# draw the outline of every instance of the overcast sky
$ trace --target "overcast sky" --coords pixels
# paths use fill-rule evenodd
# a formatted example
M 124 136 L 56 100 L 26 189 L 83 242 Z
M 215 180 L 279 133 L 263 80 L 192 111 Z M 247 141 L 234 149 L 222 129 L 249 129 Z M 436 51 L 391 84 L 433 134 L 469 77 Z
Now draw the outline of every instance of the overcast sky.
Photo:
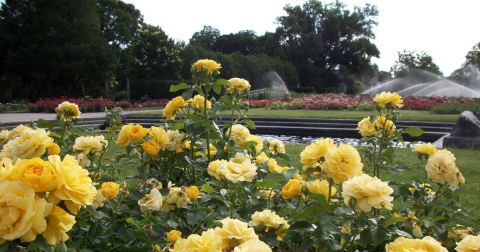
M 342 0 L 351 7 L 362 5 L 368 2 L 377 6 L 379 10 L 378 25 L 375 29 L 376 37 L 375 43 L 381 52 L 380 58 L 373 61 L 379 65 L 381 70 L 388 70 L 397 58 L 397 52 L 404 49 L 424 51 L 430 54 L 441 69 L 443 73 L 447 75 L 457 68 L 464 62 L 466 54 L 474 44 L 480 41 L 479 13 L 480 9 L 480 0 Z M 182 0 L 167 1 L 161 0 L 123 0 L 135 5 L 142 13 L 147 23 L 160 26 L 170 37 L 187 42 L 193 33 L 202 29 L 203 25 L 210 25 L 219 29 L 222 34 L 229 33 L 234 33 L 241 30 L 254 30 L 258 35 L 262 35 L 265 31 L 274 31 L 276 27 L 276 17 L 284 15 L 283 7 L 287 4 L 296 5 L 302 4 L 305 0 L 210 0 L 204 1 Z

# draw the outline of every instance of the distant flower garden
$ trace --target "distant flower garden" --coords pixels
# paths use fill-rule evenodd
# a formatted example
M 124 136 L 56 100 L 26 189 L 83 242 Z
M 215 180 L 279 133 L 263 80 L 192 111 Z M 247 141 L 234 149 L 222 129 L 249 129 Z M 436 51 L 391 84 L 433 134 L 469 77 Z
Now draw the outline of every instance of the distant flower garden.
M 58 121 L 51 126 L 60 130 L 51 131 L 21 125 L 10 131 L 0 131 L 0 248 L 6 251 L 70 250 L 123 251 L 206 251 L 219 252 L 266 251 L 383 251 L 392 252 L 423 251 L 432 252 L 452 250 L 459 252 L 480 251 L 480 238 L 471 227 L 457 226 L 457 220 L 466 214 L 456 200 L 456 190 L 466 182 L 453 154 L 445 149 L 439 150 L 430 144 L 418 145 L 412 152 L 424 168 L 425 175 L 407 183 L 382 180 L 383 172 L 392 168 L 396 142 L 402 142 L 402 135 L 419 136 L 423 131 L 418 128 L 399 129 L 395 126 L 400 108 L 405 106 L 405 99 L 395 93 L 381 93 L 374 98 L 376 115 L 362 119 L 357 125 L 366 149 L 360 150 L 349 144 L 336 144 L 329 138 L 317 139 L 305 148 L 298 158 L 302 166 L 296 168 L 286 151 L 284 143 L 278 140 L 264 141 L 261 136 L 251 134 L 254 123 L 246 117 L 246 110 L 243 106 L 250 86 L 247 80 L 236 78 L 226 80 L 217 78 L 221 65 L 213 60 L 199 60 L 192 67 L 194 85 L 183 83 L 170 87 L 172 92 L 183 91 L 182 95 L 170 100 L 163 111 L 164 117 L 157 126 L 146 128 L 137 124 L 118 125 L 112 122 L 104 135 L 90 136 L 80 135 L 73 126 L 80 115 L 81 106 L 65 101 L 56 106 Z M 220 128 L 216 123 L 220 109 L 231 111 L 231 119 Z M 111 148 L 121 148 L 111 157 L 105 157 Z

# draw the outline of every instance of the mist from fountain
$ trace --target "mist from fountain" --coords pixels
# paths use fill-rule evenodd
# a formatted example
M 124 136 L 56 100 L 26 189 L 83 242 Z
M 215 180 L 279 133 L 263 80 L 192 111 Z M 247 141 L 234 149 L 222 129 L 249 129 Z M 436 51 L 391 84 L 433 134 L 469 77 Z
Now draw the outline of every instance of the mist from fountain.
M 275 71 L 269 71 L 262 76 L 262 79 L 263 87 L 269 88 L 273 91 L 273 95 L 277 97 L 282 98 L 290 95 L 290 93 L 285 83 L 279 74 Z
M 460 96 L 467 97 L 480 97 L 480 73 L 479 69 L 471 65 L 466 65 L 461 70 L 464 77 L 468 79 L 465 83 L 459 83 L 455 81 L 441 77 L 427 71 L 416 69 L 410 69 L 408 76 L 388 81 L 373 87 L 363 92 L 363 94 L 369 94 L 371 95 L 379 93 L 383 91 L 396 92 L 403 96 L 449 96 L 456 97 Z

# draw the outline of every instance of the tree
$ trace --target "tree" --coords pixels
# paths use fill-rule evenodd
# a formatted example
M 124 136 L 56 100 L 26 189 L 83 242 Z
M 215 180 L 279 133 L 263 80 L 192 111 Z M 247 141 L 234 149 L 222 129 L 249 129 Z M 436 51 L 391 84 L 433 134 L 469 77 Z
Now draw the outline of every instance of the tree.
M 439 75 L 443 75 L 442 74 L 439 68 L 433 61 L 432 57 L 426 53 L 422 52 L 410 51 L 405 50 L 402 52 L 398 52 L 398 58 L 395 63 L 391 68 L 392 74 L 397 78 L 404 77 L 408 75 L 412 68 L 423 70 Z
M 213 45 L 213 51 L 216 51 L 224 53 L 229 53 L 238 52 L 242 54 L 251 54 L 258 53 L 260 48 L 259 47 L 258 38 L 254 31 L 248 30 L 243 31 L 239 31 L 238 33 L 233 33 L 219 36 L 215 41 Z
M 379 51 L 372 41 L 374 37 L 373 28 L 376 24 L 376 19 L 378 12 L 375 6 L 367 5 L 362 8 L 356 6 L 352 12 L 345 5 L 340 2 L 329 4 L 323 4 L 316 0 L 309 0 L 301 6 L 291 6 L 287 5 L 284 9 L 287 14 L 278 18 L 279 26 L 276 31 L 280 39 L 279 43 L 287 48 L 288 60 L 296 64 L 303 85 L 315 86 L 319 91 L 345 81 L 352 76 L 361 75 L 367 72 L 372 72 L 371 57 L 379 57 Z
M 194 45 L 198 45 L 203 47 L 206 49 L 212 50 L 215 43 L 220 34 L 219 30 L 210 26 L 204 26 L 202 30 L 193 34 L 191 39 L 190 40 L 190 44 Z
M 13 93 L 10 99 L 20 98 L 25 99 L 64 95 L 77 96 L 102 93 L 105 80 L 111 78 L 112 72 L 112 53 L 105 39 L 100 36 L 100 27 L 95 0 L 53 0 L 45 1 L 7 0 L 2 4 L 0 12 L 0 45 L 4 55 L 1 60 L 2 84 L 2 90 Z
M 480 42 L 477 44 L 467 53 L 466 58 L 466 64 L 470 64 L 474 65 L 478 68 L 480 68 Z

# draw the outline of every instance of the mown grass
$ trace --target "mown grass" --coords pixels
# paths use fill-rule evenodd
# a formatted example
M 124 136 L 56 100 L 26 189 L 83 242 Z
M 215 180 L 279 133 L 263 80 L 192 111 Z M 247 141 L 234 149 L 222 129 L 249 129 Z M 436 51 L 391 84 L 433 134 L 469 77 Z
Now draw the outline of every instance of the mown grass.
M 471 220 L 466 220 L 466 222 L 461 224 L 475 227 L 477 230 L 480 229 L 480 151 L 471 149 L 449 149 L 456 157 L 456 163 L 466 179 L 466 183 L 459 188 L 456 192 L 463 207 L 471 216 Z M 423 181 L 424 177 L 424 164 L 420 163 L 415 154 L 414 155 L 410 149 L 397 149 L 394 158 L 394 162 L 400 161 L 408 167 L 407 170 L 394 172 L 395 171 L 382 171 L 381 178 L 386 181 L 405 182 L 410 182 L 414 180 Z M 295 167 L 302 167 L 298 160 L 299 160 L 299 155 L 306 145 L 298 144 L 289 144 L 286 148 L 288 154 L 295 163 Z
M 248 110 L 248 117 L 262 117 L 285 118 L 312 118 L 319 119 L 323 118 L 328 119 L 361 119 L 372 114 L 372 111 L 357 111 L 335 110 L 306 110 L 302 109 L 296 110 L 269 110 L 262 108 L 256 108 Z M 458 118 L 458 114 L 436 114 L 429 111 L 401 110 L 401 115 L 400 120 L 407 121 L 426 121 L 449 122 L 455 122 Z M 161 110 L 158 111 L 131 113 L 135 115 L 161 115 Z M 227 115 L 229 114 L 226 112 L 220 114 Z

